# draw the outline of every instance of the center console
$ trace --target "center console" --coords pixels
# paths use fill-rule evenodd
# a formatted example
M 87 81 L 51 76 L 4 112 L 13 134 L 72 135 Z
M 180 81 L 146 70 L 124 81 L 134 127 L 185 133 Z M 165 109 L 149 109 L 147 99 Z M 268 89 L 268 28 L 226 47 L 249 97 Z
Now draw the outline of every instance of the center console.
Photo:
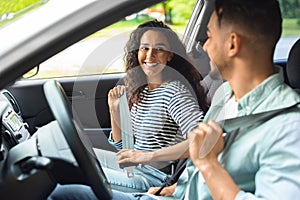
M 28 130 L 28 125 L 22 120 L 20 109 L 15 99 L 9 91 L 5 90 L 1 90 L 0 95 L 0 105 L 1 119 L 2 123 L 1 126 L 0 159 L 1 160 L 4 158 L 9 149 L 18 144 L 29 139 L 31 135 L 30 134 Z

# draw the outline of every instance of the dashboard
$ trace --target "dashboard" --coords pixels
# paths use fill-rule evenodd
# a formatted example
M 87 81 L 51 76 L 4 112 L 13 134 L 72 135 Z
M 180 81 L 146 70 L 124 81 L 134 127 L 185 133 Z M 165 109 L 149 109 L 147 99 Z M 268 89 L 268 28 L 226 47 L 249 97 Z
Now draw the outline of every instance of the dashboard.
M 28 130 L 28 124 L 22 119 L 20 107 L 18 105 L 15 99 L 11 93 L 7 90 L 1 90 L 0 93 L 0 112 L 1 122 L 0 153 L 0 161 L 2 161 L 6 156 L 10 148 L 11 148 L 21 142 L 28 140 L 31 136 Z

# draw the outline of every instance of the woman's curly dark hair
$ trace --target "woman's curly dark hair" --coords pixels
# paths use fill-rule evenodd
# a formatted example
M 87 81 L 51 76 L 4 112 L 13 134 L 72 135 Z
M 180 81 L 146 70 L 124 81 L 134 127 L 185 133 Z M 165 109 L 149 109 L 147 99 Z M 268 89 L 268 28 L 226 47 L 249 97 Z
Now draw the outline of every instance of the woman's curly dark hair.
M 124 58 L 126 75 L 124 80 L 126 87 L 127 98 L 129 99 L 129 107 L 131 108 L 134 103 L 138 103 L 142 97 L 141 93 L 147 85 L 147 79 L 145 74 L 139 64 L 138 59 L 138 52 L 140 45 L 140 40 L 142 36 L 146 31 L 150 30 L 154 30 L 159 31 L 165 35 L 168 40 L 170 46 L 170 50 L 174 55 L 171 61 L 167 63 L 168 67 L 164 68 L 163 73 L 163 77 L 164 81 L 178 80 L 186 86 L 196 98 L 201 109 L 205 112 L 208 110 L 208 105 L 206 100 L 206 96 L 203 88 L 200 84 L 202 77 L 195 67 L 189 61 L 186 51 L 185 47 L 181 41 L 176 33 L 169 27 L 162 22 L 156 20 L 152 20 L 139 25 L 130 35 L 130 37 L 125 47 L 125 53 Z

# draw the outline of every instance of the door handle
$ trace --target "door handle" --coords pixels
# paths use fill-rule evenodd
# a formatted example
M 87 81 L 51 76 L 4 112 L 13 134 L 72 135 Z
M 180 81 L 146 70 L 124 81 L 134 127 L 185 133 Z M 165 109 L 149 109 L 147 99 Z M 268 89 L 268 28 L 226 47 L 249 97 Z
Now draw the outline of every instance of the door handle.
M 79 91 L 66 92 L 67 96 L 70 101 L 81 99 L 85 99 L 86 97 L 86 96 L 83 91 L 79 90 Z

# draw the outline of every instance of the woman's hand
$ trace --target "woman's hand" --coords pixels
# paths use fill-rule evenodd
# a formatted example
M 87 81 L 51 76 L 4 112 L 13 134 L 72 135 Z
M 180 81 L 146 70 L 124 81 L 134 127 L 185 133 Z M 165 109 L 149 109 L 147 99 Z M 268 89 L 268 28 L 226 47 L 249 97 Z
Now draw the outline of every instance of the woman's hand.
M 123 163 L 130 162 L 134 163 L 145 164 L 151 162 L 152 156 L 153 158 L 153 153 L 151 152 L 145 152 L 137 150 L 127 149 L 122 149 L 122 150 L 116 153 L 116 154 L 118 157 L 118 163 Z
M 161 191 L 159 195 L 162 196 L 172 196 L 175 190 L 177 183 L 174 183 L 173 185 L 166 187 L 164 187 L 162 191 Z M 161 188 L 159 187 L 153 187 L 149 188 L 149 189 L 147 193 L 155 195 L 154 194 Z
M 123 86 L 119 85 L 115 87 L 109 91 L 108 96 L 108 103 L 110 111 L 119 111 L 119 109 L 120 97 L 124 94 L 125 88 L 125 86 Z
M 122 140 L 121 130 L 120 125 L 120 97 L 124 94 L 125 88 L 125 86 L 118 85 L 109 91 L 108 96 L 108 102 L 110 115 L 111 119 L 112 135 L 112 139 L 116 142 Z

